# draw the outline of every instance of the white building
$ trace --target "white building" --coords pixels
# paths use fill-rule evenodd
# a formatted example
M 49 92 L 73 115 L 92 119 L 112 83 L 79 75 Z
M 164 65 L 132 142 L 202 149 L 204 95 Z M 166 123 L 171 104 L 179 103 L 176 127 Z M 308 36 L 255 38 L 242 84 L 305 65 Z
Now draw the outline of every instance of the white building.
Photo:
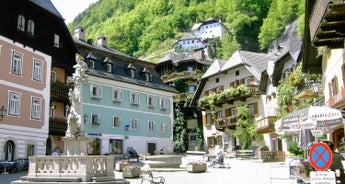
M 222 38 L 225 33 L 226 35 L 227 29 L 224 24 L 221 23 L 221 20 L 218 21 L 213 18 L 208 18 L 208 19 L 201 23 L 198 23 L 194 25 L 193 24 L 192 31 L 195 37 L 201 39 L 201 40 L 212 39 L 216 37 Z

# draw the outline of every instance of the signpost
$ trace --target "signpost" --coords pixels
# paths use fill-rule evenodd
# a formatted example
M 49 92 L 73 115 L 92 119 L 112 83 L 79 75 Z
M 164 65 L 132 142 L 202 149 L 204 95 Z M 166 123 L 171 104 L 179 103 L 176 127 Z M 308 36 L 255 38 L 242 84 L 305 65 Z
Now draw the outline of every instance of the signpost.
M 311 172 L 310 175 L 310 180 L 311 184 L 336 184 L 336 179 L 334 171 L 326 171 L 330 166 L 332 162 L 332 150 L 324 143 L 316 143 L 310 148 L 309 153 L 309 159 L 310 163 L 317 171 Z

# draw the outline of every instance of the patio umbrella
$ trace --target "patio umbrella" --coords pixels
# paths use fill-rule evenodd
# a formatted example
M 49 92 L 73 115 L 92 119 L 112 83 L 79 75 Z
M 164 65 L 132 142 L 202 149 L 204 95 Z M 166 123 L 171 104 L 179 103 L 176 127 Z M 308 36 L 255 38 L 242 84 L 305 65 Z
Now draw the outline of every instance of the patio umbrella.
M 334 127 L 343 123 L 342 112 L 339 110 L 323 106 L 309 106 L 311 107 L 301 109 L 291 113 L 275 122 L 275 127 L 276 133 L 280 134 L 284 133 L 297 134 L 304 129 L 309 129 L 313 132 L 321 131 L 323 132 L 327 132 Z

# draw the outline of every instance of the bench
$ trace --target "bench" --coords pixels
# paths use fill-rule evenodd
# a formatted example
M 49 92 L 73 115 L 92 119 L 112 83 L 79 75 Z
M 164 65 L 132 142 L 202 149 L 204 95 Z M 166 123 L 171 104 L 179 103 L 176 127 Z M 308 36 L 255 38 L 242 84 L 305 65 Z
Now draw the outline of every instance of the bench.
M 237 150 L 236 153 L 236 157 L 245 158 L 247 158 L 255 155 L 252 154 L 254 153 L 253 150 Z
M 151 184 L 164 184 L 165 180 L 165 178 L 161 176 L 158 176 L 154 177 L 150 169 L 150 166 L 148 165 L 144 165 L 141 169 L 141 184 L 145 183 L 143 182 L 145 181 L 149 181 L 150 183 Z

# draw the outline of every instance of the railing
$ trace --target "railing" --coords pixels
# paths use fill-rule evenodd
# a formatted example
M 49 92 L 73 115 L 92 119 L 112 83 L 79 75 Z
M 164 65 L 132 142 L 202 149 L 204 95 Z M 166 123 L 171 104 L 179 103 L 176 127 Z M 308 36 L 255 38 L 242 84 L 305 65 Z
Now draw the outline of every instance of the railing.
M 53 96 L 57 96 L 55 97 L 61 98 L 66 100 L 66 99 L 68 100 L 69 95 L 68 97 L 69 89 L 70 88 L 67 84 L 60 82 L 55 82 L 51 84 L 51 95 Z
M 277 119 L 277 116 L 269 116 L 265 117 L 257 121 L 256 120 L 257 131 L 260 132 L 265 130 L 266 129 L 272 129 L 273 132 L 274 130 L 274 124 Z
M 65 135 L 65 133 L 67 129 L 67 121 L 66 119 L 56 118 L 50 118 L 49 121 L 49 134 L 52 135 Z
M 31 180 L 36 181 L 40 178 L 50 178 L 50 180 L 60 181 L 62 177 L 62 179 L 75 178 L 79 178 L 82 182 L 91 181 L 91 177 L 114 176 L 113 169 L 113 164 L 114 160 L 113 156 L 69 156 L 63 155 L 61 156 L 33 156 L 29 157 L 29 172 L 27 176 L 27 180 Z
M 227 127 L 231 127 L 235 126 L 236 121 L 237 123 L 238 117 L 239 116 L 231 116 L 233 117 L 228 117 L 220 119 L 218 119 L 215 123 L 216 130 L 217 129 L 223 129 Z
M 184 79 L 193 78 L 198 74 L 202 72 L 199 70 L 195 70 L 193 71 L 192 71 L 174 72 L 167 74 L 163 75 L 161 78 L 165 83 L 167 82 L 171 82 L 172 80 L 179 79 Z

